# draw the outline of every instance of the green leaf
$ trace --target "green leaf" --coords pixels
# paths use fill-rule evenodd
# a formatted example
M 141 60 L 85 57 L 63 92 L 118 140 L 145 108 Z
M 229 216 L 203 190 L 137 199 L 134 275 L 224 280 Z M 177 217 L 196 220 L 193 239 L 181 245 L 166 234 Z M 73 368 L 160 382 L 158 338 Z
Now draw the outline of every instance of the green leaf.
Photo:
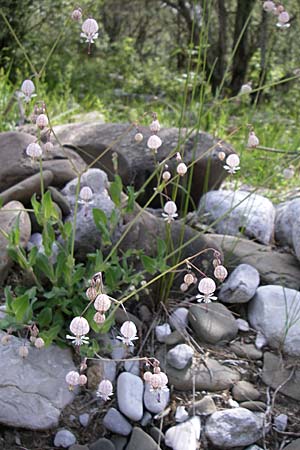
M 41 204 L 37 201 L 36 196 L 36 194 L 34 194 L 31 199 L 31 203 L 34 210 L 34 214 L 39 225 L 42 225 L 41 212 Z
M 146 255 L 142 255 L 141 258 L 141 260 L 145 270 L 149 273 L 153 275 L 156 271 L 156 260 Z
M 53 267 L 47 256 L 42 253 L 38 253 L 36 257 L 36 261 L 35 266 L 36 270 L 43 273 L 52 283 L 55 279 Z
M 109 192 L 112 199 L 116 206 L 119 207 L 121 204 L 121 195 L 123 187 L 122 180 L 120 176 L 119 175 L 115 175 L 115 177 L 114 181 L 110 183 L 110 185 Z
M 135 202 L 136 196 L 136 194 L 133 187 L 131 186 L 127 186 L 127 196 L 128 194 L 127 204 L 125 210 L 128 213 L 130 213 L 134 211 Z
M 22 323 L 24 323 L 30 320 L 32 316 L 32 312 L 30 304 L 28 294 L 23 294 L 25 295 L 15 298 L 12 304 L 12 309 L 15 315 L 16 321 Z
M 46 346 L 50 345 L 53 341 L 55 339 L 59 336 L 58 335 L 62 329 L 62 325 L 61 324 L 57 324 L 46 331 L 43 330 L 40 334 L 40 336 L 44 339 L 45 343 Z
M 111 245 L 110 234 L 108 228 L 108 222 L 107 218 L 105 214 L 101 209 L 95 208 L 93 210 L 93 216 L 96 227 L 98 228 L 101 233 L 101 237 L 103 245 Z
M 52 309 L 49 307 L 45 307 L 40 313 L 37 317 L 37 321 L 40 327 L 42 328 L 46 327 L 50 325 L 52 320 Z
M 159 238 L 157 239 L 157 243 L 158 257 L 160 258 L 164 257 L 166 254 L 166 248 L 167 250 L 166 242 L 163 240 Z
M 52 192 L 48 191 L 44 194 L 42 203 L 44 216 L 45 219 L 48 220 L 56 213 L 53 202 L 52 203 L 51 193 Z

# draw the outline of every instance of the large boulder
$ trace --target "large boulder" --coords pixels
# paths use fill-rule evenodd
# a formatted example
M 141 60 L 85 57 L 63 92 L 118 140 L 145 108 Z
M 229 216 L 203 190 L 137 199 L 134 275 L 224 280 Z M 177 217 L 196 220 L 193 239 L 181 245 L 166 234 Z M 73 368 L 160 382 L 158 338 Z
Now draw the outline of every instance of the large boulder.
M 150 135 L 149 127 L 139 127 L 144 137 L 142 142 L 138 143 L 134 140 L 135 128 L 127 124 L 102 124 L 96 123 L 90 123 L 72 124 L 66 127 L 55 127 L 55 131 L 60 141 L 64 146 L 78 151 L 80 155 L 89 164 L 96 158 L 100 158 L 95 166 L 104 169 L 111 177 L 114 172 L 113 167 L 113 156 L 116 152 L 118 159 L 118 167 L 119 173 L 125 185 L 133 184 L 136 190 L 142 186 L 155 169 L 155 160 L 152 153 L 147 147 L 147 141 Z M 175 175 L 177 162 L 174 156 L 178 150 L 184 150 L 184 161 L 187 165 L 196 160 L 193 170 L 193 180 L 191 190 L 192 198 L 197 205 L 204 189 L 218 188 L 226 175 L 223 165 L 217 156 L 221 146 L 226 155 L 234 152 L 229 144 L 222 142 L 203 132 L 193 132 L 184 137 L 186 130 L 182 130 L 180 135 L 178 128 L 162 128 L 159 135 L 163 143 L 157 152 L 156 160 L 161 161 L 172 156 L 167 162 L 170 171 Z M 152 195 L 156 182 L 156 178 L 148 184 L 144 192 L 143 197 L 139 197 L 139 202 L 145 202 Z
M 300 371 L 297 367 L 297 362 L 293 357 L 287 360 L 270 352 L 264 352 L 264 362 L 262 374 L 262 379 L 265 384 L 272 387 L 272 389 L 277 390 L 281 393 L 299 402 L 300 400 L 300 392 L 299 388 L 300 382 Z
M 300 199 L 298 198 L 285 202 L 281 204 L 277 207 L 276 213 L 275 228 L 275 236 L 276 240 L 279 245 L 286 245 L 292 247 L 299 261 L 300 259 L 300 221 L 299 217 L 300 211 Z
M 236 236 L 240 236 L 244 235 L 249 238 L 254 239 L 266 245 L 270 243 L 273 237 L 275 214 L 275 209 L 272 203 L 266 198 L 260 195 L 251 193 L 244 191 L 217 190 L 206 193 L 202 198 L 199 207 L 198 213 L 201 220 L 210 225 L 220 234 L 226 234 Z
M 39 350 L 34 347 L 29 348 L 28 358 L 22 358 L 19 354 L 19 348 L 24 344 L 24 340 L 12 336 L 8 345 L 0 345 L 0 371 L 1 375 L 0 396 L 0 423 L 10 426 L 37 430 L 46 429 L 57 426 L 62 409 L 74 399 L 74 394 L 69 391 L 65 379 L 66 374 L 71 370 L 76 370 L 72 358 L 70 349 L 62 349 L 54 345 Z M 0 330 L 0 338 L 5 335 Z
M 254 298 L 250 301 L 248 311 L 248 318 L 252 327 L 261 332 L 267 339 L 268 343 L 272 348 L 276 348 L 282 350 L 286 353 L 295 356 L 300 356 L 300 295 L 299 291 L 278 286 L 269 285 L 259 287 L 256 292 Z

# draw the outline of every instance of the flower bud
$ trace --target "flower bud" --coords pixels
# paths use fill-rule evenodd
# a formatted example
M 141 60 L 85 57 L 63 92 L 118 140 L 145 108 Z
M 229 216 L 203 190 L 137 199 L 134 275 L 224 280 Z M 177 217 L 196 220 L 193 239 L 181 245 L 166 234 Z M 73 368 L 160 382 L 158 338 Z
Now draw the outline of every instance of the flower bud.
M 181 176 L 184 176 L 187 172 L 187 168 L 186 164 L 182 162 L 183 163 L 178 164 L 177 169 L 176 169 L 178 174 Z
M 36 125 L 41 129 L 43 129 L 48 126 L 49 121 L 48 120 L 48 116 L 47 118 L 46 114 L 39 114 L 36 120 Z
M 134 138 L 137 143 L 138 143 L 142 142 L 143 138 L 143 134 L 139 132 L 135 134 Z
M 81 8 L 78 8 L 76 9 L 72 12 L 71 17 L 74 21 L 80 21 L 82 17 L 82 12 Z
M 23 344 L 20 348 L 19 346 L 19 350 L 18 352 L 20 357 L 25 358 L 27 357 L 29 352 L 28 348 L 24 345 Z
M 171 178 L 171 173 L 168 171 L 164 171 L 162 175 L 163 180 L 165 181 L 169 181 Z

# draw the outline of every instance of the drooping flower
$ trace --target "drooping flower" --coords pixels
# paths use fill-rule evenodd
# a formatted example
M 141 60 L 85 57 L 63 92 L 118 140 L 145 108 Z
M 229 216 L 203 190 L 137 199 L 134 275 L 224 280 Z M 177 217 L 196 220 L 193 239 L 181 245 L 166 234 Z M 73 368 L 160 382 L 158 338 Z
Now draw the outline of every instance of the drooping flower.
M 240 94 L 244 95 L 246 94 L 250 94 L 252 90 L 252 86 L 250 82 L 248 83 L 246 83 L 242 85 L 240 90 Z
M 54 146 L 52 142 L 49 141 L 47 142 L 43 145 L 43 149 L 47 152 L 49 152 L 53 150 Z
M 109 380 L 105 379 L 100 382 L 97 391 L 97 396 L 101 398 L 105 401 L 109 400 L 111 396 L 113 393 L 113 386 L 111 382 Z
M 78 383 L 80 386 L 84 386 L 87 382 L 87 378 L 86 375 L 82 374 L 80 375 L 79 376 Z
M 156 153 L 159 147 L 161 147 L 162 143 L 161 139 L 156 135 L 151 135 L 153 136 L 150 136 L 147 142 L 147 144 L 148 148 L 152 150 Z
M 222 151 L 219 151 L 218 154 L 218 158 L 221 160 L 219 161 L 223 161 L 226 157 L 226 153 Z
M 66 338 L 72 340 L 72 341 L 75 345 L 79 346 L 83 344 L 88 344 L 89 340 L 89 337 L 85 336 L 89 331 L 90 329 L 88 322 L 86 319 L 80 316 L 77 316 L 72 320 L 70 325 L 70 329 L 74 336 L 67 335 Z
M 121 327 L 120 331 L 122 335 L 123 336 L 117 336 L 117 339 L 121 340 L 125 345 L 131 346 L 135 345 L 131 342 L 138 339 L 137 334 L 137 329 L 135 324 L 131 321 L 125 321 Z
M 26 345 L 23 345 L 19 347 L 19 351 L 18 352 L 20 357 L 24 358 L 25 359 L 28 355 L 29 351 Z
M 256 136 L 254 131 L 250 131 L 250 132 L 248 137 L 247 146 L 251 148 L 256 148 L 259 144 L 259 140 L 257 136 Z
M 143 134 L 139 132 L 135 134 L 134 138 L 137 143 L 138 143 L 142 142 L 143 138 Z
M 282 173 L 283 173 L 283 177 L 286 179 L 292 179 L 295 174 L 295 172 L 294 165 L 293 167 L 292 165 L 284 169 Z
M 167 201 L 165 205 L 164 206 L 164 211 L 162 214 L 163 218 L 169 223 L 171 223 L 177 216 L 178 218 L 177 207 L 174 201 Z
M 289 21 L 290 21 L 290 17 L 288 13 L 286 11 L 282 11 L 278 16 L 278 21 L 276 25 L 278 26 L 276 27 L 287 28 L 290 26 Z
M 226 165 L 224 165 L 224 169 L 228 171 L 231 174 L 233 174 L 241 168 L 239 166 L 240 160 L 237 154 L 231 154 L 227 157 L 226 161 Z
M 94 315 L 93 320 L 99 325 L 103 324 L 104 323 L 106 318 L 105 314 L 101 313 L 98 310 Z
M 276 7 L 274 2 L 272 1 L 266 1 L 263 3 L 263 7 L 264 11 L 269 12 L 273 12 Z
M 161 129 L 159 121 L 156 119 L 155 121 L 154 119 L 150 125 L 150 131 L 153 133 L 158 133 L 160 130 Z
M 183 161 L 182 160 L 182 158 L 179 152 L 176 153 L 176 157 L 175 157 L 177 162 Z
M 79 378 L 80 376 L 78 372 L 74 371 L 69 371 L 71 372 L 68 372 L 65 378 L 66 382 L 69 386 L 69 390 L 73 390 L 75 386 L 77 386 L 79 383 Z
M 181 292 L 185 292 L 187 291 L 189 286 L 188 285 L 187 283 L 181 283 L 180 288 Z
M 168 171 L 164 171 L 162 175 L 163 180 L 165 181 L 169 181 L 171 178 L 171 173 Z
M 91 301 L 94 301 L 96 298 L 98 294 L 97 288 L 96 290 L 94 287 L 90 287 L 86 290 L 86 294 L 87 298 Z
M 224 281 L 224 279 L 228 276 L 228 272 L 226 268 L 222 265 L 217 265 L 214 270 L 214 274 L 215 278 L 222 282 Z
M 35 340 L 34 344 L 37 349 L 40 349 L 44 347 L 45 346 L 45 342 L 44 342 L 43 338 L 39 337 Z
M 31 80 L 27 79 L 28 80 L 24 80 L 21 87 L 22 94 L 24 98 L 27 103 L 31 100 L 32 97 L 36 96 L 36 94 L 34 94 L 35 90 L 35 86 L 33 82 Z
M 85 38 L 87 43 L 91 44 L 94 43 L 94 38 L 95 40 L 98 36 L 98 31 L 99 27 L 98 24 L 95 19 L 89 18 L 83 22 L 82 26 L 82 30 L 81 37 Z
M 48 118 L 46 114 L 39 114 L 37 117 L 36 121 L 36 125 L 41 129 L 43 129 L 48 126 L 49 120 L 48 122 Z
M 200 293 L 195 297 L 199 300 L 197 301 L 200 302 L 208 303 L 212 301 L 217 299 L 217 297 L 213 295 L 216 289 L 216 285 L 213 279 L 212 279 L 208 277 L 203 277 L 200 281 L 198 285 L 198 289 Z
M 91 202 L 93 198 L 93 192 L 91 188 L 87 186 L 83 186 L 85 187 L 82 187 L 79 194 L 80 200 L 79 202 L 86 204 Z
M 191 273 L 187 273 L 184 277 L 184 283 L 185 283 L 189 286 L 195 282 L 196 276 Z
M 185 163 L 181 162 L 182 163 L 179 163 L 176 170 L 177 172 L 180 176 L 184 176 L 187 172 L 187 167 Z
M 81 8 L 77 8 L 74 10 L 73 11 L 71 15 L 71 18 L 75 21 L 80 21 L 82 17 L 82 12 Z
M 41 157 L 43 152 L 42 153 L 42 149 L 39 144 L 35 143 L 32 143 L 28 145 L 26 149 L 26 154 L 32 158 L 34 162 L 34 160 Z
M 101 294 L 97 296 L 94 302 L 94 306 L 96 310 L 102 313 L 108 311 L 111 306 L 111 301 L 108 295 L 104 294 Z

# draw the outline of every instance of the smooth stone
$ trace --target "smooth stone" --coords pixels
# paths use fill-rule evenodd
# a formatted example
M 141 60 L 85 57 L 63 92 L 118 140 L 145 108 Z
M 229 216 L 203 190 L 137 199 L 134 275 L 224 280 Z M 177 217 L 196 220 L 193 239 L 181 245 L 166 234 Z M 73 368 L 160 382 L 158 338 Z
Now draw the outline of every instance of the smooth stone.
M 218 296 L 219 300 L 225 303 L 247 303 L 255 294 L 260 282 L 259 272 L 253 267 L 247 264 L 239 264 L 229 276 L 227 280 L 222 284 Z
M 255 347 L 259 350 L 260 350 L 264 347 L 268 345 L 268 343 L 267 339 L 264 335 L 264 334 L 259 331 L 258 330 L 255 340 Z
M 199 417 L 195 416 L 189 420 L 185 422 L 172 427 L 167 430 L 165 434 L 165 444 L 170 447 L 174 450 L 197 450 L 198 442 L 200 438 L 201 428 L 201 422 Z
M 142 419 L 143 415 L 143 397 L 144 387 L 143 382 L 141 378 L 128 372 L 124 372 L 119 375 L 117 382 L 117 393 L 118 405 L 120 410 L 125 416 L 134 421 L 138 421 Z
M 287 382 L 286 381 L 291 375 L 292 368 L 286 368 L 292 363 L 293 365 L 294 360 L 287 361 L 283 360 L 275 354 L 268 352 L 264 352 L 264 362 L 262 374 L 262 380 L 266 385 L 271 387 L 275 390 L 282 385 L 282 386 L 279 390 L 281 393 L 295 400 L 300 401 L 300 370 L 296 369 L 294 373 L 292 378 Z
M 255 296 L 249 304 L 248 311 L 248 316 L 251 326 L 262 333 L 267 339 L 269 345 L 273 348 L 280 349 L 287 354 L 294 356 L 300 356 L 300 295 L 299 291 L 294 290 L 278 286 L 270 285 L 266 286 L 262 286 L 258 288 Z
M 209 358 L 206 359 L 206 365 L 200 360 L 194 357 L 193 359 L 192 365 L 182 370 L 178 370 L 166 364 L 165 370 L 169 379 L 169 385 L 174 385 L 175 388 L 181 391 L 192 390 L 193 388 L 193 378 L 195 382 L 195 390 L 204 390 L 214 392 L 231 388 L 240 378 L 239 372 L 222 365 L 216 360 Z
M 86 413 L 84 413 L 79 415 L 79 420 L 80 424 L 84 427 L 87 427 L 89 423 L 90 419 L 90 414 Z
M 89 450 L 89 447 L 86 445 L 75 444 L 70 447 L 69 446 L 69 450 Z
M 184 406 L 178 406 L 176 409 L 175 417 L 175 421 L 180 423 L 185 421 L 189 418 L 189 414 L 186 410 Z
M 266 410 L 267 406 L 264 402 L 258 401 L 245 401 L 240 403 L 240 407 L 242 407 L 254 412 L 263 412 Z
M 230 341 L 235 338 L 238 332 L 238 328 L 234 317 L 230 311 L 225 306 L 220 303 L 210 303 L 203 305 L 193 305 L 189 310 L 189 323 L 199 339 L 204 342 L 212 344 L 222 344 Z
M 254 401 L 259 399 L 260 397 L 260 393 L 251 383 L 242 380 L 242 381 L 237 382 L 235 386 L 233 387 L 232 392 L 233 398 L 238 401 L 249 401 L 253 400 Z
M 300 223 L 299 219 L 300 209 L 300 201 L 299 197 L 294 199 L 283 203 L 278 205 L 276 210 L 275 231 L 275 237 L 278 244 L 282 246 L 289 245 L 294 251 L 299 261 L 300 259 L 300 246 L 299 242 L 300 234 Z
M 154 440 L 140 428 L 136 427 L 134 427 L 128 444 L 126 448 L 126 450 L 161 450 L 160 448 Z
M 292 443 L 288 444 L 285 448 L 284 446 L 284 450 L 300 450 L 300 439 L 298 439 L 294 440 Z
M 271 242 L 273 235 L 275 216 L 275 209 L 271 201 L 260 195 L 250 193 L 246 191 L 215 190 L 206 193 L 201 199 L 198 212 L 200 218 L 209 224 L 213 224 L 214 229 L 220 234 L 227 234 L 235 236 L 239 236 L 243 235 L 251 239 L 255 239 L 260 242 L 266 245 Z
M 64 378 L 68 372 L 75 369 L 71 349 L 63 349 L 53 345 L 40 350 L 30 346 L 27 358 L 23 359 L 18 355 L 19 348 L 24 344 L 24 340 L 12 336 L 8 346 L 0 345 L 0 371 L 1 375 L 0 398 L 0 423 L 9 426 L 37 430 L 49 429 L 58 425 L 62 409 L 74 400 L 74 393 L 69 391 Z M 0 330 L 0 340 L 4 333 Z
M 124 362 L 124 367 L 126 371 L 131 373 L 137 376 L 141 375 L 140 374 L 140 363 L 139 361 L 135 361 L 129 360 Z
M 147 382 L 145 386 L 144 397 L 144 403 L 145 407 L 148 411 L 152 413 L 157 414 L 163 411 L 166 407 L 169 402 L 170 398 L 170 394 L 169 390 L 167 391 L 163 390 L 159 395 L 159 397 L 157 393 L 150 391 L 150 386 Z
M 17 201 L 11 201 L 0 209 L 0 222 L 1 228 L 4 232 L 9 234 L 15 226 L 19 216 L 20 243 L 20 247 L 24 248 L 26 247 L 31 235 L 31 224 L 28 212 L 25 211 L 23 204 Z M 8 254 L 7 248 L 8 242 L 6 238 L 0 232 L 0 287 L 4 282 L 7 276 L 9 270 L 12 264 L 12 261 Z
M 152 415 L 147 411 L 145 411 L 143 415 L 143 417 L 141 421 L 140 422 L 142 427 L 146 427 L 151 421 L 152 419 Z
M 156 339 L 161 343 L 165 342 L 165 338 L 171 334 L 172 332 L 172 331 L 169 324 L 168 323 L 164 323 L 164 324 L 156 326 L 155 329 Z
M 76 440 L 76 438 L 73 433 L 72 434 L 69 430 L 63 429 L 57 432 L 54 439 L 54 446 L 57 447 L 69 448 L 71 445 L 75 444 Z
M 115 450 L 124 450 L 127 444 L 127 438 L 123 436 L 115 435 L 114 434 L 111 438 L 111 442 L 114 444 L 115 448 Z
M 253 445 L 249 446 L 246 448 L 244 449 L 247 450 L 264 450 L 263 448 L 256 445 Z
M 288 421 L 288 416 L 285 414 L 280 414 L 276 416 L 275 415 L 274 421 L 274 425 L 277 430 L 281 431 L 285 431 L 287 427 Z
M 114 444 L 109 440 L 105 438 L 101 438 L 89 445 L 90 450 L 116 450 Z
M 6 190 L 0 193 L 0 197 L 4 204 L 14 200 L 19 201 L 25 204 L 30 203 L 31 197 L 35 194 L 40 195 L 41 191 L 41 176 L 39 172 L 15 184 Z M 44 188 L 46 189 L 53 180 L 53 173 L 49 170 L 44 170 L 43 173 L 43 178 Z
M 260 413 L 254 413 L 244 408 L 235 408 L 215 412 L 207 420 L 205 429 L 207 438 L 211 441 L 214 446 L 224 449 L 231 449 L 235 447 L 250 445 L 258 440 L 263 436 L 264 420 L 264 414 Z
M 239 331 L 248 332 L 250 329 L 249 323 L 246 320 L 239 318 L 237 319 L 236 320 L 236 321 Z
M 167 360 L 170 365 L 176 369 L 181 370 L 179 369 L 184 369 L 192 360 L 194 353 L 194 352 L 193 348 L 186 344 L 180 344 L 168 351 L 167 356 Z
M 214 401 L 212 397 L 208 395 L 207 395 L 201 399 L 195 402 L 189 407 L 190 412 L 191 411 L 195 410 L 195 413 L 199 415 L 210 415 L 217 411 L 217 409 Z
M 179 344 L 184 343 L 186 339 L 182 331 L 176 330 L 175 330 L 165 338 L 164 341 L 165 344 L 171 346 Z
M 180 307 L 173 311 L 169 319 L 170 324 L 172 328 L 180 330 L 184 330 L 187 328 L 188 324 L 188 309 L 183 307 Z
M 299 262 L 295 256 L 289 252 L 275 251 L 271 246 L 267 246 L 251 241 L 244 239 L 226 235 L 211 234 L 209 235 L 218 246 L 223 250 L 227 268 L 235 268 L 238 264 L 245 263 L 250 265 L 256 268 L 260 275 L 261 283 L 265 285 L 282 285 L 292 289 L 300 290 L 300 269 Z
M 114 408 L 109 408 L 103 419 L 103 424 L 108 430 L 112 432 L 123 436 L 127 436 L 131 433 L 132 429 L 132 426 L 118 410 Z
M 164 442 L 165 438 L 165 436 L 163 432 L 157 427 L 151 427 L 151 428 L 149 432 L 151 436 L 155 441 L 156 442 L 160 444 L 160 443 Z
M 67 199 L 59 190 L 52 186 L 49 186 L 48 189 L 51 193 L 52 200 L 59 206 L 64 216 L 66 216 L 70 214 L 71 210 L 71 206 L 68 200 Z

